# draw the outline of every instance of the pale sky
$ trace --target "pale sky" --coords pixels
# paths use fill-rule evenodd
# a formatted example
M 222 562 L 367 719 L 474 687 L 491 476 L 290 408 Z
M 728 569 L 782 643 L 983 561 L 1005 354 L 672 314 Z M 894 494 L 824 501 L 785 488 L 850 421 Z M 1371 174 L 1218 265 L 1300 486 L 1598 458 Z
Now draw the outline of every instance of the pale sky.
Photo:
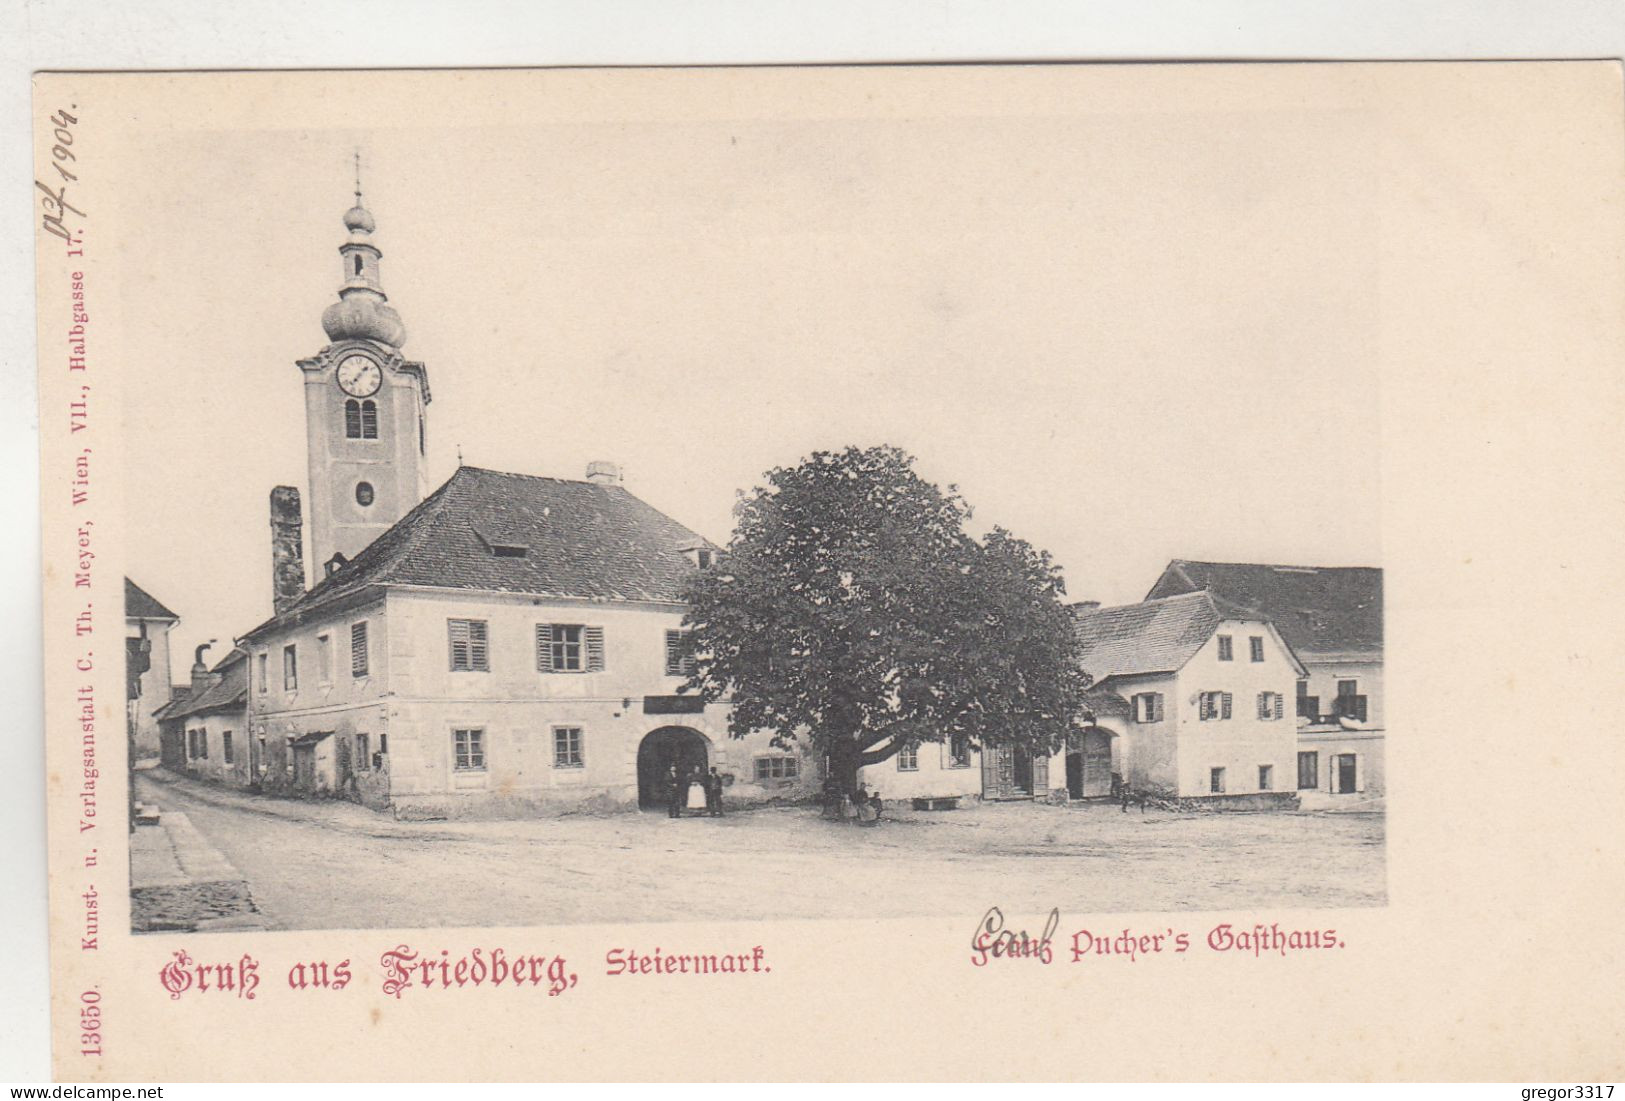
M 574 478 L 595 458 L 621 462 L 629 490 L 718 542 L 727 542 L 734 493 L 814 449 L 892 442 L 914 453 L 925 478 L 959 485 L 982 527 L 1000 523 L 1057 557 L 1073 599 L 1139 600 L 1171 557 L 1379 566 L 1376 220 L 1369 120 L 1332 102 L 1250 102 L 1216 69 L 1214 86 L 1184 77 L 1160 94 L 1127 96 L 1116 73 L 1096 97 L 1036 85 L 1022 94 L 954 97 L 912 85 L 892 101 L 827 69 L 816 87 L 700 88 L 701 111 L 672 101 L 673 84 L 629 94 L 603 77 L 527 85 L 520 73 L 478 98 L 455 84 L 405 96 L 397 80 L 309 89 L 283 110 L 265 76 L 253 124 L 155 126 L 120 162 L 118 312 L 124 348 L 125 491 L 131 496 L 128 574 L 183 617 L 171 645 L 178 679 L 197 640 L 220 638 L 211 659 L 270 612 L 269 489 L 306 483 L 300 359 L 326 344 L 319 315 L 336 298 L 353 148 L 359 145 L 384 287 L 409 330 L 403 353 L 428 367 L 430 485 L 452 474 L 458 445 L 469 465 Z

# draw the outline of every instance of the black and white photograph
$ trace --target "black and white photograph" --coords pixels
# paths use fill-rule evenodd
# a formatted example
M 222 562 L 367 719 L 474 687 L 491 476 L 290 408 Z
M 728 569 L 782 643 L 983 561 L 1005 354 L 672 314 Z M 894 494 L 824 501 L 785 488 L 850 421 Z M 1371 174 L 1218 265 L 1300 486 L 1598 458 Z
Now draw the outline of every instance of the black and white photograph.
M 508 74 L 495 88 L 563 89 L 573 110 L 503 106 L 456 127 L 403 112 L 391 125 L 356 126 L 394 86 L 335 74 L 319 83 L 331 125 L 220 130 L 175 128 L 137 150 L 118 265 L 123 347 L 146 369 L 122 382 L 131 926 L 138 933 L 949 916 L 984 898 L 1026 913 L 1377 907 L 1387 904 L 1383 581 L 1375 195 L 1370 134 L 1330 99 L 1278 111 L 1206 106 L 1183 90 L 1154 112 L 1107 78 L 1086 103 L 1046 71 L 1000 71 L 1001 108 L 978 102 L 990 80 L 903 69 L 855 111 L 836 71 L 799 85 L 805 110 L 774 112 L 680 70 L 617 87 L 603 74 Z

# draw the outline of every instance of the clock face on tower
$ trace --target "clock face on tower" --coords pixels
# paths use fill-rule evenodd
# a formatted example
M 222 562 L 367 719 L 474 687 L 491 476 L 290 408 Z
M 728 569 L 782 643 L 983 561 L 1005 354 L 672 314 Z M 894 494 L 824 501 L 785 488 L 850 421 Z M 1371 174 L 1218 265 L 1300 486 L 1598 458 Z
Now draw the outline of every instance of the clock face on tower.
M 366 355 L 352 354 L 339 363 L 336 376 L 339 387 L 347 394 L 359 398 L 369 397 L 377 392 L 381 384 L 381 369 L 375 361 Z

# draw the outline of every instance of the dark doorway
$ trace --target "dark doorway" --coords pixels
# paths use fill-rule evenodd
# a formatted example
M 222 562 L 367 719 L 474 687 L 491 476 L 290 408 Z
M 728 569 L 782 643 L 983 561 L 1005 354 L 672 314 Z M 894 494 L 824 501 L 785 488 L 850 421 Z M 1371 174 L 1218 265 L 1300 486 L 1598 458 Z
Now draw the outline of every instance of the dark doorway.
M 294 785 L 296 790 L 305 794 L 315 794 L 317 787 L 316 765 L 315 752 L 316 748 L 313 742 L 295 743 L 293 747 Z
M 1031 795 L 1033 788 L 1033 760 L 1029 751 L 1024 747 L 1012 747 L 1013 774 L 1012 779 L 1013 793 L 1021 795 Z
M 1354 793 L 1357 788 L 1356 754 L 1341 754 L 1336 756 L 1335 763 L 1337 781 L 1335 793 Z
M 705 772 L 708 767 L 708 744 L 704 736 L 689 728 L 672 726 L 658 729 L 647 735 L 639 745 L 637 765 L 639 807 L 644 810 L 665 809 L 670 798 L 666 780 L 669 770 L 675 763 L 680 771 L 692 776 Z
M 1072 799 L 1083 799 L 1085 770 L 1083 753 L 1079 750 L 1069 749 L 1065 759 L 1067 791 Z

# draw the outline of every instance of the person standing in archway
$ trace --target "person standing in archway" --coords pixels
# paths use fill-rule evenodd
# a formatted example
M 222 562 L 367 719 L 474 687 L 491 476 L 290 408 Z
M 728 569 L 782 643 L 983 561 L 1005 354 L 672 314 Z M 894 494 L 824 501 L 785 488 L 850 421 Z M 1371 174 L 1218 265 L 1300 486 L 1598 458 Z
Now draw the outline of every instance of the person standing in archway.
M 716 767 L 712 767 L 704 780 L 707 810 L 710 817 L 723 817 L 722 795 L 723 789 L 723 781 Z
M 686 771 L 675 761 L 668 769 L 667 777 L 668 791 L 668 811 L 671 818 L 681 817 L 685 802 L 688 783 Z

